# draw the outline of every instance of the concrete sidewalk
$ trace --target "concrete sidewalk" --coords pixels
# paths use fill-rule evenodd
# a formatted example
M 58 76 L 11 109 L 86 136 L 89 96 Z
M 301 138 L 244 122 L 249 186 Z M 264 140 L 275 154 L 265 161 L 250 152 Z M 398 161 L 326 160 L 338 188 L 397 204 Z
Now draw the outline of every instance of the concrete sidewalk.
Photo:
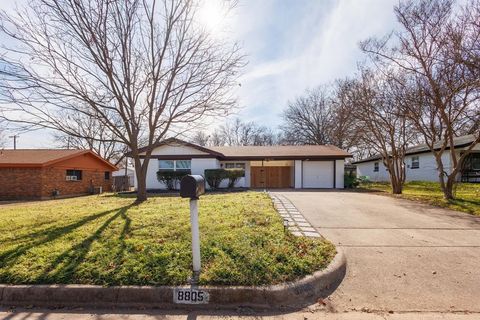
M 365 310 L 405 312 L 416 311 L 450 312 L 455 311 L 480 312 L 480 217 L 478 217 L 395 198 L 367 193 L 307 191 L 279 192 L 294 204 L 317 231 L 343 249 L 347 257 L 347 274 L 341 285 L 329 298 L 333 310 L 341 312 Z
M 306 320 L 310 319 L 339 320 L 476 320 L 480 318 L 480 314 L 476 313 L 433 313 L 429 312 L 425 313 L 372 313 L 360 312 L 332 313 L 324 311 L 305 311 L 290 313 L 284 313 L 268 314 L 236 311 L 228 312 L 188 312 L 176 310 L 154 311 L 124 310 L 46 310 L 26 310 L 2 311 L 0 308 L 0 320 L 112 320 L 156 320 L 160 319 L 165 320 L 197 320 L 236 319 L 268 320 L 273 319 L 296 320 L 301 319 Z

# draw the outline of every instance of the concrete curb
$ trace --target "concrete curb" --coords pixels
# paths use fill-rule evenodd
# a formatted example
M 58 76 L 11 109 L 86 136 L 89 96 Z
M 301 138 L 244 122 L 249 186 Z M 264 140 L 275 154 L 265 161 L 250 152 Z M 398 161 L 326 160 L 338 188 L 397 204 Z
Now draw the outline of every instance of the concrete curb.
M 209 303 L 201 305 L 174 304 L 173 299 L 174 289 L 179 287 L 165 286 L 125 286 L 107 287 L 88 285 L 0 285 L 0 305 L 7 306 L 73 307 L 116 307 L 169 308 L 199 309 L 206 308 L 229 308 L 242 306 L 264 308 L 283 307 L 300 308 L 313 303 L 319 298 L 325 297 L 335 290 L 342 280 L 346 271 L 346 258 L 342 251 L 337 248 L 337 254 L 327 268 L 299 280 L 278 285 L 266 286 L 206 286 L 195 288 L 207 291 L 210 297 Z M 186 285 L 180 288 L 191 288 Z

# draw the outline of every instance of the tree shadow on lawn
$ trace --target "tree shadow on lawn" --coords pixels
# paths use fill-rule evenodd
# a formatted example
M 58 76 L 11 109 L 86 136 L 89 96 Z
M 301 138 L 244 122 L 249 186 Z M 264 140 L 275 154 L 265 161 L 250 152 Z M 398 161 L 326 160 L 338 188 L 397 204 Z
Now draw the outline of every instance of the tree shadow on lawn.
M 127 214 L 128 209 L 134 204 L 119 208 L 117 213 L 112 216 L 107 220 L 91 235 L 79 243 L 73 246 L 58 256 L 45 270 L 38 278 L 39 281 L 44 282 L 59 282 L 64 283 L 71 282 L 77 269 L 85 259 L 93 243 L 101 237 L 104 231 L 108 228 L 111 223 L 120 217 L 125 221 L 121 232 L 119 236 L 120 246 L 118 251 L 114 260 L 116 265 L 120 264 L 123 258 L 126 247 L 125 239 L 130 230 L 131 220 Z
M 60 227 L 54 227 L 31 233 L 27 235 L 21 236 L 14 239 L 16 241 L 29 238 L 34 240 L 27 243 L 16 247 L 0 254 L 0 269 L 15 264 L 17 260 L 29 250 L 35 247 L 49 243 L 83 226 L 88 223 L 112 213 L 118 210 L 116 214 L 106 221 L 109 222 L 105 226 L 102 231 L 108 226 L 108 224 L 119 216 L 124 215 L 126 218 L 125 212 L 134 204 L 131 204 L 123 207 L 105 211 L 86 217 L 76 222 Z

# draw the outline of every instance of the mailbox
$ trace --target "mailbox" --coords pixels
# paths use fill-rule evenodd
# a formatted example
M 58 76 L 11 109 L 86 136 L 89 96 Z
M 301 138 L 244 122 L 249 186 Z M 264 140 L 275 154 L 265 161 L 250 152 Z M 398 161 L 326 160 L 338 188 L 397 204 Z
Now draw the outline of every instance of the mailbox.
M 200 195 L 205 194 L 205 182 L 204 178 L 200 175 L 188 175 L 183 177 L 180 183 L 180 196 L 183 198 L 198 199 Z

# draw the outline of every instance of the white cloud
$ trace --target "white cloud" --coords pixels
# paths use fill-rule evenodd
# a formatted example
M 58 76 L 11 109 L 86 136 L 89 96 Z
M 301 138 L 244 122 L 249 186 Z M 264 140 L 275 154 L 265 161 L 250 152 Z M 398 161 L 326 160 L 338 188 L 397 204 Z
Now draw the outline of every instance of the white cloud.
M 255 21 L 248 20 L 246 24 L 240 25 L 238 33 L 245 37 L 243 41 L 251 55 L 251 61 L 247 73 L 242 79 L 242 87 L 239 91 L 240 103 L 244 108 L 243 114 L 248 118 L 265 124 L 276 125 L 281 120 L 278 116 L 289 100 L 302 93 L 306 89 L 344 77 L 351 75 L 355 72 L 357 61 L 363 58 L 358 46 L 358 42 L 371 36 L 384 34 L 390 31 L 394 26 L 393 6 L 396 1 L 374 0 L 366 1 L 347 0 L 334 2 L 332 6 L 327 2 L 311 1 L 301 9 L 301 21 L 283 21 L 284 28 L 279 28 L 283 33 L 277 38 L 289 40 L 279 42 L 275 59 L 261 62 L 265 48 L 259 39 L 265 36 L 263 21 L 272 14 L 272 7 L 267 5 L 255 8 Z M 250 2 L 243 4 L 248 7 Z M 251 32 L 257 28 L 256 32 Z

